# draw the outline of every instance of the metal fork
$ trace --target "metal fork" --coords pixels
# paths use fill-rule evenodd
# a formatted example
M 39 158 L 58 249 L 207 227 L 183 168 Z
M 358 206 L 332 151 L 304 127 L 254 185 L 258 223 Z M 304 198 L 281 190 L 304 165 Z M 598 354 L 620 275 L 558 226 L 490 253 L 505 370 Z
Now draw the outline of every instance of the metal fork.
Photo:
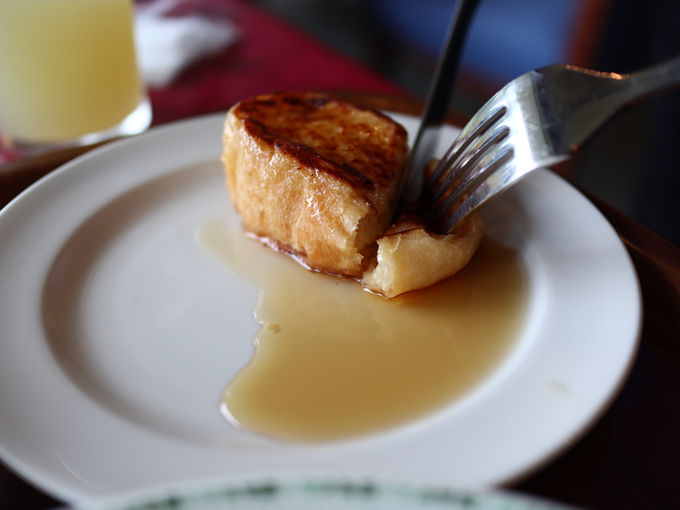
M 570 66 L 552 65 L 529 72 L 512 81 L 495 94 L 471 119 L 442 158 L 430 176 L 425 176 L 422 195 L 419 202 L 425 207 L 436 231 L 447 234 L 463 219 L 493 197 L 506 190 L 533 170 L 554 165 L 563 161 L 611 117 L 625 107 L 667 89 L 680 85 L 680 56 L 661 64 L 629 75 L 599 72 Z

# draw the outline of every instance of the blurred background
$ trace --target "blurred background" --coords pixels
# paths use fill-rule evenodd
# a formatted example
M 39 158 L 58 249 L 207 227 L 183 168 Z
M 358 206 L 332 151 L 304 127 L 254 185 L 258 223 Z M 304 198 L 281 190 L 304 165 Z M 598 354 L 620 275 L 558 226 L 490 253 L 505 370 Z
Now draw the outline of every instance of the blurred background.
M 349 90 L 424 99 L 457 0 L 133 0 L 136 8 L 135 26 L 138 59 L 153 113 L 153 125 L 207 113 L 222 112 L 242 98 L 277 90 Z M 555 63 L 576 65 L 603 71 L 626 73 L 644 68 L 680 54 L 680 1 L 662 0 L 479 0 L 464 50 L 451 108 L 469 117 L 504 84 L 529 70 Z M 673 151 L 680 138 L 675 120 L 680 112 L 680 91 L 674 91 L 624 112 L 599 133 L 562 169 L 573 183 L 674 242 L 680 245 L 680 208 L 674 194 L 680 185 L 680 164 Z M 0 136 L 0 165 L 19 157 L 7 136 Z M 8 196 L 0 188 L 0 204 Z M 5 48 L 19 47 L 8 43 Z
M 239 99 L 273 90 L 354 88 L 369 92 L 403 94 L 424 99 L 456 0 L 134 0 L 138 11 L 137 21 L 146 25 L 142 66 L 148 72 L 144 77 L 154 112 L 154 124 L 225 110 Z M 507 81 L 532 69 L 553 63 L 572 64 L 626 74 L 680 54 L 680 0 L 480 0 L 465 49 L 451 108 L 469 116 Z M 680 114 L 680 90 L 630 110 L 615 119 L 575 156 L 569 170 L 571 181 L 672 241 L 680 245 L 680 209 L 675 194 L 680 186 L 680 165 L 674 149 L 680 142 L 680 131 L 675 120 Z M 562 461 L 561 467 L 524 489 L 532 490 L 544 483 L 562 499 L 600 494 L 621 501 L 630 497 L 630 507 L 656 507 L 647 500 L 653 494 L 661 499 L 675 493 L 671 475 L 664 480 L 643 480 L 648 466 L 661 465 L 661 472 L 673 473 L 677 443 L 665 443 L 665 433 L 616 450 L 616 438 L 626 438 L 610 417 L 603 427 L 615 435 L 602 434 L 588 437 L 596 459 L 584 469 L 578 453 Z M 632 435 L 651 414 L 654 427 L 669 431 L 675 421 L 665 419 L 675 406 L 668 362 L 642 348 L 642 362 L 652 376 L 645 379 L 661 398 L 662 406 L 652 410 L 647 386 L 628 388 L 628 399 L 614 411 L 622 422 L 632 415 Z M 25 485 L 0 465 L 0 508 L 55 508 L 59 503 Z M 677 350 L 673 328 L 652 331 Z M 162 7 L 164 22 L 153 16 L 140 15 L 145 8 Z M 621 488 L 618 473 L 633 473 L 636 482 Z M 556 481 L 564 471 L 571 475 L 566 483 Z M 28 184 L 41 175 L 28 173 Z M 8 184 L 19 173 L 8 172 Z M 662 308 L 655 313 L 674 318 Z M 16 194 L 10 189 L 4 196 L 7 200 Z M 0 205 L 5 191 L 0 184 Z M 574 481 L 577 493 L 567 486 Z
M 470 29 L 452 108 L 470 115 L 507 81 L 534 68 L 554 63 L 573 64 L 600 70 L 624 73 L 643 68 L 680 53 L 680 3 L 660 0 L 481 0 Z M 271 11 L 340 52 L 364 64 L 418 97 L 424 98 L 456 0 L 255 0 L 257 4 Z M 680 243 L 680 216 L 675 191 L 680 183 L 680 168 L 673 149 L 680 140 L 680 131 L 675 124 L 676 113 L 680 113 L 680 93 L 669 94 L 628 111 L 614 120 L 574 158 L 569 172 L 576 183 L 676 243 Z

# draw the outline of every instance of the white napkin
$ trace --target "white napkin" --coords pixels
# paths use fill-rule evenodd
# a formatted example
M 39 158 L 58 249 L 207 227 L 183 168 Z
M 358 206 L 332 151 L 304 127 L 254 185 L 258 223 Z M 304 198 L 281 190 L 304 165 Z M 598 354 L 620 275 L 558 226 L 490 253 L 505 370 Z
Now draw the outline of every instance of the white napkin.
M 160 0 L 138 10 L 135 17 L 135 32 L 138 62 L 144 82 L 151 87 L 162 87 L 168 85 L 187 66 L 199 58 L 216 52 L 237 40 L 239 35 L 237 28 L 227 19 L 211 20 L 196 14 L 184 17 L 165 17 L 164 15 L 177 5 L 182 0 Z

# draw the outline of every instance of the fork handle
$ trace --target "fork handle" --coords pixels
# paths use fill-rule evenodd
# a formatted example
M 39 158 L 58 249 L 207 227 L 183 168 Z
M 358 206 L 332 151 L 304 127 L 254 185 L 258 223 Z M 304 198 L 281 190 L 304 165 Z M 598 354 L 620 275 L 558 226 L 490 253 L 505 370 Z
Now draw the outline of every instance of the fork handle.
M 667 91 L 670 89 L 680 86 L 680 56 L 675 57 L 662 63 L 640 71 L 628 75 L 627 80 L 630 85 L 628 103 L 636 103 L 651 96 Z

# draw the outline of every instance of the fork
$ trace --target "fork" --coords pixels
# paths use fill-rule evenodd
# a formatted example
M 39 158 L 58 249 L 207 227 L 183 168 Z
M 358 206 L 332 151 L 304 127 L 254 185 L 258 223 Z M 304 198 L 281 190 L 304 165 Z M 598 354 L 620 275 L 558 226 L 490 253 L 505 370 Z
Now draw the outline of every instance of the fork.
M 489 200 L 506 190 L 535 169 L 553 166 L 568 159 L 571 153 L 592 136 L 596 130 L 623 108 L 663 91 L 680 85 L 680 56 L 656 66 L 627 75 L 594 71 L 573 66 L 553 65 L 537 69 L 520 76 L 503 87 L 471 118 L 429 176 L 423 176 L 424 168 L 417 169 L 424 181 L 419 203 L 425 207 L 436 232 L 450 233 L 457 224 Z

